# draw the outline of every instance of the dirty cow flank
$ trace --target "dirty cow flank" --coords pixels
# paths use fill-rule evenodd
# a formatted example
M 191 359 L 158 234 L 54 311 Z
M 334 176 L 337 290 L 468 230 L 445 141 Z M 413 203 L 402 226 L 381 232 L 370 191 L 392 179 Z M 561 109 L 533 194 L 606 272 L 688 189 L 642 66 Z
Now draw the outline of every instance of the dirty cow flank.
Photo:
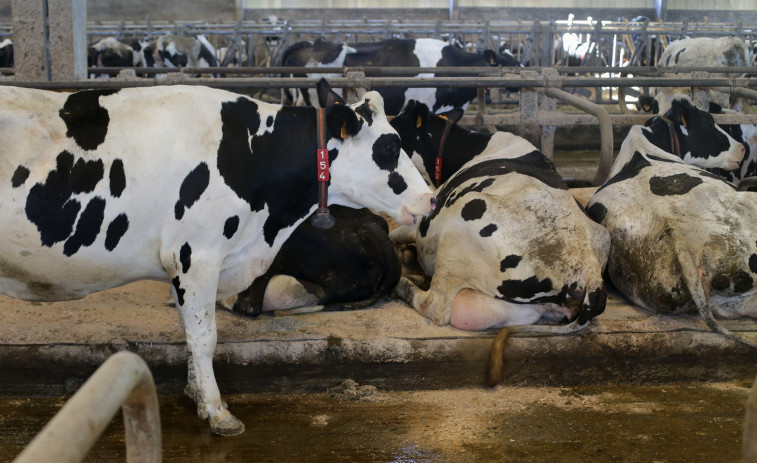
M 712 330 L 735 338 L 713 318 L 757 317 L 757 196 L 753 193 L 737 191 L 734 185 L 711 173 L 690 165 L 734 169 L 744 154 L 739 145 L 714 124 L 710 114 L 674 100 L 667 115 L 685 130 L 678 133 L 682 144 L 691 148 L 682 158 L 661 149 L 652 127 L 633 126 L 624 141 L 609 178 L 589 201 L 588 213 L 611 232 L 612 242 L 607 269 L 612 283 L 635 304 L 657 313 L 672 314 L 696 310 Z M 718 141 L 704 146 L 701 140 Z
M 424 291 L 406 277 L 401 278 L 396 291 L 401 298 L 436 324 L 471 330 L 517 325 L 531 325 L 542 319 L 550 321 L 573 321 L 568 326 L 519 326 L 525 331 L 546 333 L 569 332 L 584 326 L 593 317 L 603 312 L 606 301 L 606 290 L 601 276 L 610 246 L 608 232 L 591 220 L 573 198 L 551 161 L 526 140 L 509 133 L 501 132 L 487 140 L 493 147 L 487 150 L 472 142 L 460 150 L 479 152 L 437 189 L 438 208 L 429 216 L 423 218 L 415 228 L 399 227 L 389 235 L 399 243 L 416 243 L 419 264 L 431 279 L 430 289 Z M 435 154 L 438 149 L 426 141 L 438 139 L 446 121 L 431 114 L 425 122 L 418 112 L 411 115 L 412 124 L 398 124 L 397 127 L 418 127 L 415 131 L 400 131 L 406 151 L 419 152 L 424 159 L 430 149 Z M 492 351 L 496 365 L 489 370 L 489 384 L 499 382 L 501 368 L 501 346 L 511 330 L 505 330 Z M 476 138 L 468 131 L 455 125 L 449 139 Z

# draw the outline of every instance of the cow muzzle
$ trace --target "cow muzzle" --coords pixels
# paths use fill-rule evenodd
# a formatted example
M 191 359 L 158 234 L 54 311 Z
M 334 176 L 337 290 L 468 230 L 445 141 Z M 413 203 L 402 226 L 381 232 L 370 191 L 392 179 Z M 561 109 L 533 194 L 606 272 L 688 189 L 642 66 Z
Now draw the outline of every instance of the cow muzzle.
M 412 225 L 416 224 L 420 217 L 427 216 L 436 209 L 436 198 L 430 194 L 428 195 L 423 195 L 426 197 L 421 201 L 426 204 L 421 208 L 409 208 L 407 205 L 403 206 L 400 214 L 397 218 L 397 222 L 403 225 Z

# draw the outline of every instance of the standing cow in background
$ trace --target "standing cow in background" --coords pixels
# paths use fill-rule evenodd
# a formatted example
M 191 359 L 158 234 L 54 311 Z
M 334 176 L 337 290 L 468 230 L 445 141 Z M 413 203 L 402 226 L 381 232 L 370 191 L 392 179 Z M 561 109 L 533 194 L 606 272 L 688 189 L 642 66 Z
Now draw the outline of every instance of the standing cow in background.
M 293 44 L 284 54 L 282 66 L 295 66 L 322 67 L 326 66 L 367 67 L 455 67 L 520 66 L 518 60 L 510 54 L 498 53 L 492 50 L 486 50 L 481 54 L 467 52 L 438 39 L 423 38 L 419 39 L 389 39 L 374 43 L 334 44 L 322 41 Z M 424 103 L 435 112 L 443 112 L 453 108 L 467 108 L 468 104 L 477 96 L 477 88 L 421 88 L 377 87 L 373 89 L 381 93 L 385 101 L 386 113 L 390 115 L 397 115 L 410 99 L 415 99 Z M 289 89 L 285 91 L 285 104 L 316 104 L 317 100 L 311 91 L 299 92 Z M 415 77 L 433 77 L 434 73 L 422 73 Z M 312 78 L 321 74 L 309 74 Z
M 155 39 L 153 47 L 157 67 L 187 67 L 191 68 L 204 67 L 218 67 L 218 62 L 215 49 L 203 35 L 199 35 L 195 37 L 185 37 L 168 34 L 159 37 Z
M 399 137 L 386 120 L 381 95 L 369 91 L 357 105 L 331 105 L 322 113 L 313 108 L 281 107 L 217 89 L 178 85 L 161 87 L 87 91 L 70 94 L 0 86 L 0 130 L 4 143 L 0 181 L 2 225 L 0 244 L 0 293 L 31 301 L 63 301 L 146 278 L 169 282 L 187 340 L 188 364 L 187 394 L 196 402 L 200 418 L 209 418 L 212 431 L 223 436 L 242 433 L 245 426 L 229 412 L 219 393 L 212 364 L 216 344 L 215 301 L 237 294 L 264 272 L 292 231 L 319 206 L 316 154 L 322 137 L 329 161 L 328 202 L 353 207 L 368 207 L 388 214 L 406 225 L 434 209 L 433 195 L 401 149 Z M 318 90 L 329 94 L 329 85 L 322 81 Z
M 671 42 L 663 52 L 657 64 L 662 67 L 742 67 L 753 65 L 753 58 L 751 49 L 743 40 L 737 37 L 722 37 L 718 38 L 688 38 Z M 650 96 L 640 96 L 637 105 L 638 109 L 656 114 L 664 114 L 670 108 L 672 100 L 681 96 L 690 96 L 690 88 L 673 87 L 650 88 Z M 710 90 L 710 100 L 724 108 L 740 109 L 741 105 L 740 99 L 731 102 L 728 94 Z M 725 74 L 711 73 L 712 77 L 722 76 Z M 740 77 L 744 74 L 736 75 L 728 75 L 732 77 Z
M 624 141 L 609 178 L 590 199 L 588 211 L 592 218 L 607 228 L 612 238 L 607 271 L 612 283 L 633 303 L 656 313 L 673 314 L 695 310 L 712 330 L 734 339 L 742 340 L 721 326 L 712 316 L 728 319 L 746 316 L 757 318 L 757 196 L 749 192 L 741 192 L 718 176 L 693 166 L 735 169 L 744 156 L 743 146 L 714 124 L 711 115 L 696 108 L 689 101 L 675 99 L 666 117 L 685 129 L 676 134 L 682 147 L 680 155 L 671 154 L 666 147 L 670 137 L 665 127 L 656 128 L 657 122 L 648 127 L 633 126 Z

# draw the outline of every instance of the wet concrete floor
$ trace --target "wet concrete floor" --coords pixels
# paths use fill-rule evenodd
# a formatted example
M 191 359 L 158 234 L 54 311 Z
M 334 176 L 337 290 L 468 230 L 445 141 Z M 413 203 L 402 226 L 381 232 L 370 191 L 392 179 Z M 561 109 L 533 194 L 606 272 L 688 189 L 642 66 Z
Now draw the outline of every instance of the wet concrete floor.
M 189 399 L 178 396 L 160 397 L 163 432 L 163 461 L 170 462 L 585 462 L 740 462 L 743 420 L 750 382 L 732 382 L 530 388 L 500 386 L 495 389 L 473 388 L 433 391 L 369 391 L 357 401 L 345 392 L 328 393 L 242 394 L 225 396 L 233 413 L 247 424 L 247 431 L 239 436 L 223 438 L 211 435 L 206 422 L 200 422 Z M 63 398 L 5 398 L 0 398 L 0 461 L 11 461 L 65 402 Z M 125 461 L 123 427 L 118 415 L 88 456 L 86 462 Z

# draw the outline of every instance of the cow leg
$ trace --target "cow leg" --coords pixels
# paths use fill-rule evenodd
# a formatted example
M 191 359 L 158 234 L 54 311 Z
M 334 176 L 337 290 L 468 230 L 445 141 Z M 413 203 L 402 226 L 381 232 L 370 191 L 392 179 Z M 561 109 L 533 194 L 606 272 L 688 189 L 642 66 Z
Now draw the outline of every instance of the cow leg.
M 266 312 L 270 311 L 283 310 L 319 305 L 325 297 L 325 292 L 321 286 L 307 281 L 297 279 L 287 275 L 275 275 L 270 281 L 266 288 L 262 303 L 262 310 Z
M 432 280 L 429 290 L 425 291 L 420 288 L 412 281 L 406 277 L 401 277 L 393 292 L 398 297 L 414 308 L 425 317 L 431 319 L 436 325 L 445 325 L 449 324 L 449 316 L 452 298 L 459 290 L 452 286 L 443 287 L 438 283 L 440 279 L 437 274 Z
M 232 308 L 233 311 L 256 317 L 262 312 L 263 300 L 266 287 L 271 277 L 267 273 L 255 279 L 251 285 L 246 289 L 238 294 L 237 299 Z
M 450 316 L 450 324 L 457 328 L 465 330 L 481 330 L 489 328 L 516 325 L 530 325 L 538 321 L 543 312 L 538 310 L 536 305 L 530 304 L 516 304 L 492 297 L 478 291 L 466 288 L 460 291 L 453 300 Z
M 188 362 L 188 382 L 185 393 L 196 402 L 200 419 L 209 418 L 211 428 L 214 433 L 221 435 L 233 435 L 242 433 L 245 429 L 243 423 L 235 418 L 227 409 L 221 398 L 214 374 L 212 362 L 217 342 L 215 311 L 216 288 L 219 274 L 218 269 L 211 264 L 204 265 L 199 259 L 195 260 L 193 255 L 192 267 L 185 273 L 172 274 L 172 292 L 176 302 L 181 323 L 186 335 Z

